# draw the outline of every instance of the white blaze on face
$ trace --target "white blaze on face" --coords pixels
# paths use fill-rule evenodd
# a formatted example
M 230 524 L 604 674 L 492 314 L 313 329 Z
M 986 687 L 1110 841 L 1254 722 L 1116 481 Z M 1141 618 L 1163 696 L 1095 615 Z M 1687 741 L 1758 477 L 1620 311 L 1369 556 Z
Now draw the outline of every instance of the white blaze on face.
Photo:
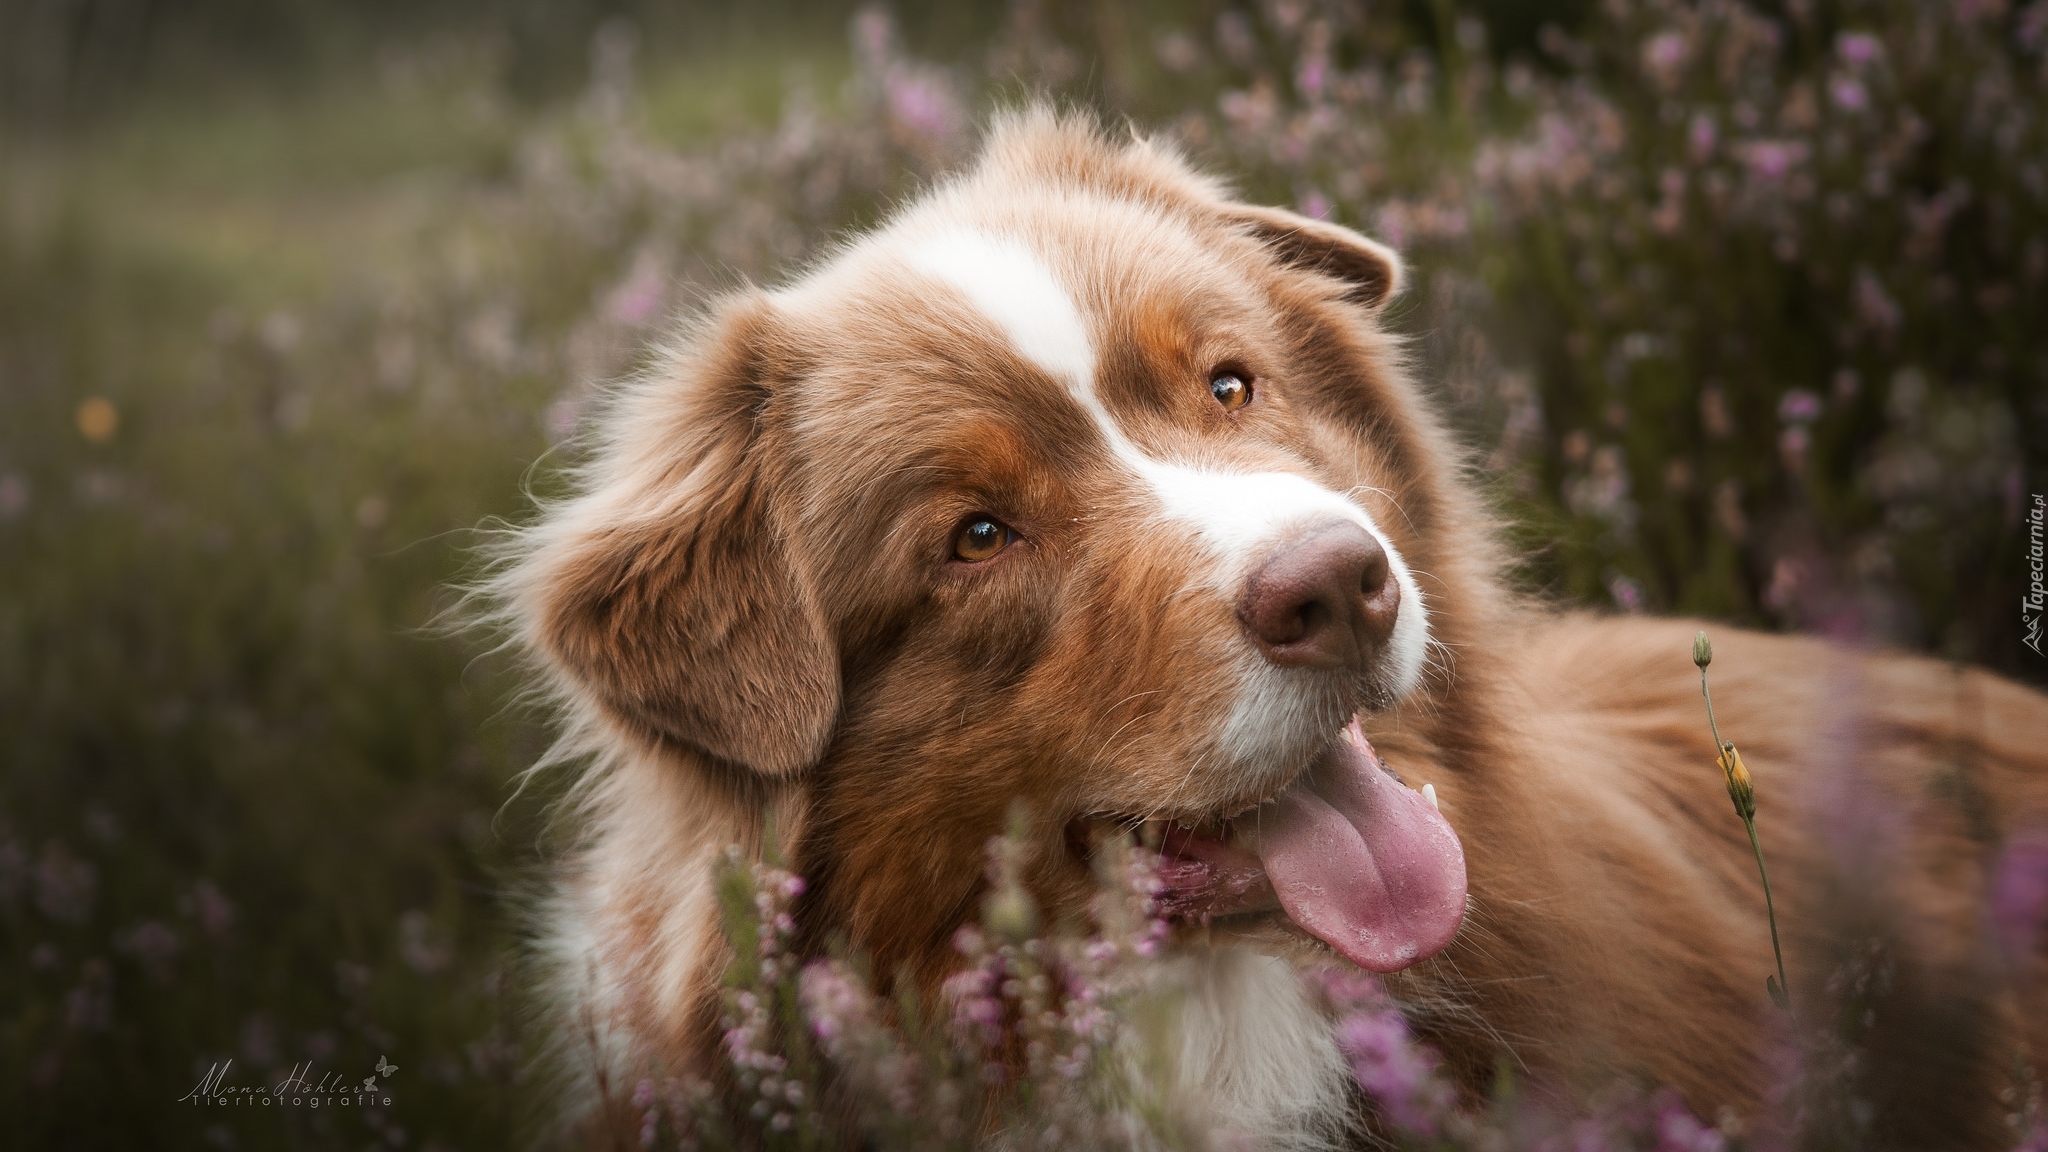
M 1060 382 L 1095 422 L 1116 457 L 1154 491 L 1164 517 L 1193 530 L 1217 560 L 1206 581 L 1221 594 L 1233 598 L 1255 562 L 1291 529 L 1334 517 L 1352 520 L 1373 534 L 1384 550 L 1402 599 L 1389 645 L 1388 687 L 1396 698 L 1410 690 L 1420 676 L 1428 635 L 1427 612 L 1416 581 L 1398 550 L 1364 510 L 1343 495 L 1290 472 L 1236 473 L 1197 468 L 1151 459 L 1131 444 L 1102 403 L 1095 386 L 1096 358 L 1088 326 L 1071 296 L 1045 262 L 1016 239 L 967 230 L 943 232 L 915 243 L 907 257 L 912 268 L 953 287 L 1005 334 L 1017 352 Z M 1240 743 L 1239 722 L 1234 716 L 1226 744 Z

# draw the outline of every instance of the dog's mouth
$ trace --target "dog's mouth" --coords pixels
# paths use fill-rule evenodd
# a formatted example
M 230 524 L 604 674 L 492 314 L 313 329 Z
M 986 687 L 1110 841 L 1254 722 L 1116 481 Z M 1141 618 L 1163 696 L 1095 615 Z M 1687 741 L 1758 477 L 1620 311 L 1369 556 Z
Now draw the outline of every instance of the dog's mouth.
M 1278 912 L 1362 968 L 1381 973 L 1401 970 L 1444 949 L 1456 934 L 1466 907 L 1466 868 L 1460 841 L 1438 808 L 1432 790 L 1412 791 L 1382 764 L 1355 720 L 1298 778 L 1269 800 L 1228 818 L 1135 821 L 1097 815 L 1077 821 L 1077 834 L 1088 837 L 1136 827 L 1142 844 L 1159 852 L 1160 906 L 1174 919 L 1197 922 Z

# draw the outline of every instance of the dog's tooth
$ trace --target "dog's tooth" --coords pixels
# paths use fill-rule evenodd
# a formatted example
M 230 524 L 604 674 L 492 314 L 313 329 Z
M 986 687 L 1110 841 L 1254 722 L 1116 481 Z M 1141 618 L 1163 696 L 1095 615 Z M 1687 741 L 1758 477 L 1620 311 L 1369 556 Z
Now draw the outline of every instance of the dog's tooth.
M 1423 797 L 1431 804 L 1432 808 L 1440 811 L 1440 807 L 1436 793 L 1433 784 L 1425 783 L 1421 789 Z

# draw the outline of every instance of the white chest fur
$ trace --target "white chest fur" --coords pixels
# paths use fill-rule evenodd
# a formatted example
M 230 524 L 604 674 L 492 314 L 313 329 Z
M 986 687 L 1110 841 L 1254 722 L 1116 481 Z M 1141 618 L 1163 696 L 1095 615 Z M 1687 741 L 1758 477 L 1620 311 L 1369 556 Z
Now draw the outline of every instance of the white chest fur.
M 1286 961 L 1240 948 L 1223 948 L 1190 954 L 1179 961 L 1185 995 L 1180 1006 L 1172 1098 L 1176 1114 L 1223 1137 L 1216 1146 L 1300 1150 L 1336 1147 L 1340 1143 L 1349 1102 L 1347 1066 L 1333 1039 L 1331 1024 L 1304 993 L 1295 971 Z

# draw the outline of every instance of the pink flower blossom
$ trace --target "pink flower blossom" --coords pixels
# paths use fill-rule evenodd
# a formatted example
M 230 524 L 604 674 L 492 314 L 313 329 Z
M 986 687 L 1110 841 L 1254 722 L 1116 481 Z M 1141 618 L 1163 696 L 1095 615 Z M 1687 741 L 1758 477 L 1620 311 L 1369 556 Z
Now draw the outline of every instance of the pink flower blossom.
M 814 1034 L 830 1053 L 846 1035 L 871 1024 L 871 1004 L 868 994 L 851 972 L 836 964 L 822 961 L 807 966 L 800 975 L 799 994 L 804 1013 Z
M 1869 103 L 1868 92 L 1862 82 L 1851 76 L 1836 76 L 1831 80 L 1829 88 L 1830 98 L 1839 109 L 1851 112 L 1859 112 L 1867 108 Z
M 1248 90 L 1233 90 L 1224 92 L 1218 99 L 1219 110 L 1235 131 L 1248 138 L 1260 137 L 1269 131 L 1279 111 L 1278 100 L 1271 84 L 1262 78 Z
M 946 141 L 957 135 L 965 125 L 966 114 L 950 84 L 943 75 L 930 69 L 891 68 L 883 80 L 890 119 L 907 134 L 928 142 Z
M 1684 1105 L 1676 1094 L 1667 1090 L 1658 1093 L 1654 1101 L 1656 1110 L 1654 1121 L 1657 1152 L 1721 1152 L 1727 1142 L 1722 1133 L 1701 1123 Z
M 1647 598 L 1643 586 L 1639 581 L 1620 573 L 1614 573 L 1609 576 L 1608 583 L 1610 594 L 1617 606 L 1627 613 L 1636 614 L 1645 611 L 1647 604 Z
M 1809 431 L 1803 424 L 1796 424 L 1784 429 L 1779 436 L 1779 449 L 1781 458 L 1788 471 L 1796 474 L 1804 471 L 1811 438 Z
M 1328 74 L 1327 62 L 1318 56 L 1311 56 L 1304 59 L 1297 70 L 1296 79 L 1297 90 L 1307 99 L 1313 100 L 1321 96 L 1327 84 Z
M 1759 178 L 1773 181 L 1782 179 L 1810 156 L 1810 147 L 1806 142 L 1798 140 L 1755 140 L 1745 143 L 1742 152 L 1744 162 L 1752 173 Z
M 182 948 L 182 941 L 175 931 L 160 921 L 146 920 L 116 938 L 116 948 L 134 956 L 154 981 L 162 982 L 170 979 L 172 963 Z
M 1846 63 L 1855 68 L 1867 66 L 1880 58 L 1883 51 L 1882 44 L 1876 36 L 1866 32 L 1844 32 L 1837 35 L 1835 46 L 1838 56 Z
M 1703 163 L 1713 156 L 1717 140 L 1717 130 L 1714 120 L 1709 114 L 1703 112 L 1694 114 L 1689 124 L 1688 139 L 1691 156 L 1695 163 Z
M 1390 1008 L 1381 1012 L 1353 1014 L 1339 1023 L 1334 1034 L 1360 1088 L 1375 1100 L 1398 1128 L 1426 1137 L 1434 1137 L 1451 1110 L 1455 1099 L 1450 1085 L 1436 1075 L 1437 1059 L 1433 1053 L 1413 1041 L 1404 1017 Z
M 1818 418 L 1822 410 L 1822 400 L 1815 393 L 1802 389 L 1788 390 L 1781 398 L 1778 413 L 1781 422 L 1792 424 L 1802 424 L 1809 423 Z
M 1668 30 L 1649 37 L 1643 44 L 1641 50 L 1642 67 L 1658 85 L 1668 88 L 1675 86 L 1691 53 L 1691 43 L 1684 33 L 1676 30 Z

